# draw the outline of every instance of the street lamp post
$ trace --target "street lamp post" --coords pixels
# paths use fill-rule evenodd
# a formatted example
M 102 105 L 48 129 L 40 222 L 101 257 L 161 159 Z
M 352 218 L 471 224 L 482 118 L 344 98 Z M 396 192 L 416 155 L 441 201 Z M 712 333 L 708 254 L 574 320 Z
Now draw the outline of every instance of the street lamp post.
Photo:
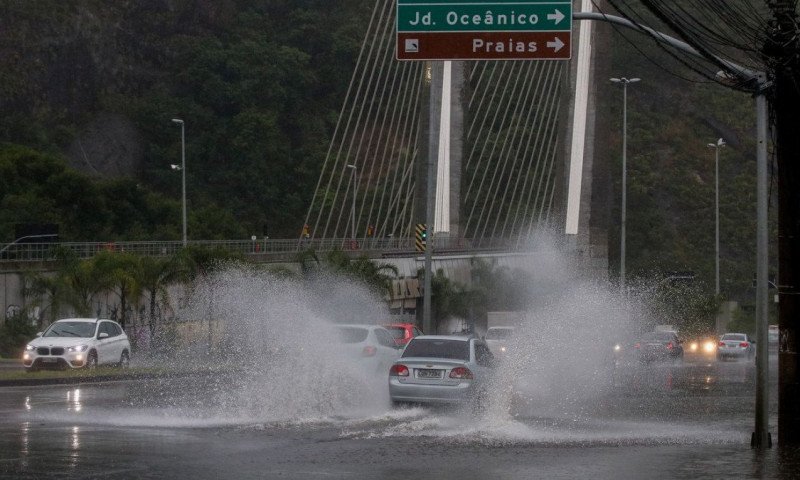
M 347 168 L 352 170 L 352 180 L 354 191 L 352 201 L 352 208 L 351 212 L 352 220 L 352 226 L 351 230 L 353 243 L 356 241 L 356 214 L 355 216 L 356 208 L 357 186 L 356 178 L 357 166 L 348 163 Z
M 626 169 L 627 157 L 627 87 L 629 83 L 635 83 L 640 81 L 640 78 L 633 78 L 629 79 L 624 77 L 619 78 L 611 78 L 610 81 L 614 83 L 621 83 L 623 86 L 623 138 L 622 161 L 622 189 L 621 212 L 620 251 L 620 289 L 624 292 L 626 281 L 626 215 L 627 193 L 627 167 Z
M 719 261 L 720 263 L 719 246 L 719 153 L 720 149 L 726 145 L 725 141 L 721 138 L 719 138 L 716 143 L 710 143 L 706 146 L 715 150 L 715 292 L 718 297 L 720 293 L 720 284 Z
M 171 165 L 172 169 L 181 171 L 182 177 L 182 243 L 185 248 L 187 245 L 187 216 L 186 193 L 185 157 L 185 124 L 183 120 L 175 118 L 171 121 L 181 126 L 181 163 L 180 167 L 176 165 Z

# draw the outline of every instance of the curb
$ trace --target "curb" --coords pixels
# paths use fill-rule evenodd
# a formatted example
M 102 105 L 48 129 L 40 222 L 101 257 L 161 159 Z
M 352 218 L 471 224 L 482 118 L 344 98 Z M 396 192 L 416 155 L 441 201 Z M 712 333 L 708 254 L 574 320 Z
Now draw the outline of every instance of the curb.
M 195 376 L 206 376 L 215 372 L 178 372 L 156 373 L 143 373 L 139 372 L 124 374 L 115 374 L 88 376 L 42 378 L 20 379 L 0 380 L 0 388 L 5 387 L 35 386 L 84 384 L 99 383 L 113 381 L 147 380 L 165 378 L 181 378 Z

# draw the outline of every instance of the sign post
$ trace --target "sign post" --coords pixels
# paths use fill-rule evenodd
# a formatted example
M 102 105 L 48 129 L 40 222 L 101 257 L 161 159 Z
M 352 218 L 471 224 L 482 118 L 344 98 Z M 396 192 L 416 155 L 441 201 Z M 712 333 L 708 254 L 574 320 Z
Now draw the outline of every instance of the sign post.
M 571 58 L 572 1 L 546 0 L 498 1 L 474 0 L 397 0 L 397 44 L 396 56 L 398 60 L 564 60 Z

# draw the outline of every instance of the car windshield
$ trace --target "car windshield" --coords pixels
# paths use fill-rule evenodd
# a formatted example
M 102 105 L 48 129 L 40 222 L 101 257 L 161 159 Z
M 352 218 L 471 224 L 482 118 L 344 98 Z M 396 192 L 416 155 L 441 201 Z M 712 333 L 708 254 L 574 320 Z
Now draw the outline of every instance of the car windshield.
M 490 328 L 487 332 L 485 338 L 488 340 L 507 339 L 511 338 L 514 329 L 508 328 Z
M 405 358 L 410 357 L 442 358 L 469 361 L 469 341 L 463 340 L 429 339 L 416 338 L 409 343 L 401 356 Z
M 398 339 L 403 339 L 405 335 L 405 328 L 401 327 L 392 326 L 388 326 L 384 328 L 386 328 L 393 338 Z
M 358 343 L 362 342 L 366 339 L 368 335 L 368 331 L 366 328 L 352 327 L 338 327 L 338 334 L 339 338 L 342 343 Z
M 81 337 L 88 338 L 93 336 L 96 328 L 96 323 L 92 322 L 57 322 L 52 324 L 43 335 L 43 337 Z
M 673 334 L 666 332 L 651 332 L 642 336 L 641 341 L 669 341 L 673 340 Z
M 722 336 L 722 340 L 739 341 L 745 341 L 745 335 L 741 334 L 726 334 Z

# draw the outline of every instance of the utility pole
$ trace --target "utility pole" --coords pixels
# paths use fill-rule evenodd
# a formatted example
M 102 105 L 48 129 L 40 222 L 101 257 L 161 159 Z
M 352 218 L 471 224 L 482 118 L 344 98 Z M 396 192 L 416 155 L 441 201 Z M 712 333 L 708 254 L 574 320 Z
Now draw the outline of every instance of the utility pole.
M 435 203 L 438 150 L 439 120 L 441 113 L 442 77 L 443 62 L 430 62 L 430 83 L 428 148 L 425 203 L 426 207 L 425 218 L 427 236 L 424 257 L 423 325 L 423 332 L 430 334 L 436 334 L 432 309 L 432 283 L 433 273 L 432 259 L 435 237 L 434 229 L 435 219 Z
M 800 111 L 800 92 L 797 88 L 797 83 L 800 79 L 800 43 L 797 36 L 797 0 L 774 0 L 767 2 L 774 16 L 769 25 L 769 41 L 763 50 L 773 69 L 774 93 L 772 105 L 775 122 L 778 181 L 778 244 L 780 268 L 778 274 L 779 308 L 779 416 L 778 420 L 779 440 L 781 445 L 800 445 L 800 357 L 798 353 L 798 342 L 800 334 L 800 255 L 797 250 L 800 239 L 800 148 Z

